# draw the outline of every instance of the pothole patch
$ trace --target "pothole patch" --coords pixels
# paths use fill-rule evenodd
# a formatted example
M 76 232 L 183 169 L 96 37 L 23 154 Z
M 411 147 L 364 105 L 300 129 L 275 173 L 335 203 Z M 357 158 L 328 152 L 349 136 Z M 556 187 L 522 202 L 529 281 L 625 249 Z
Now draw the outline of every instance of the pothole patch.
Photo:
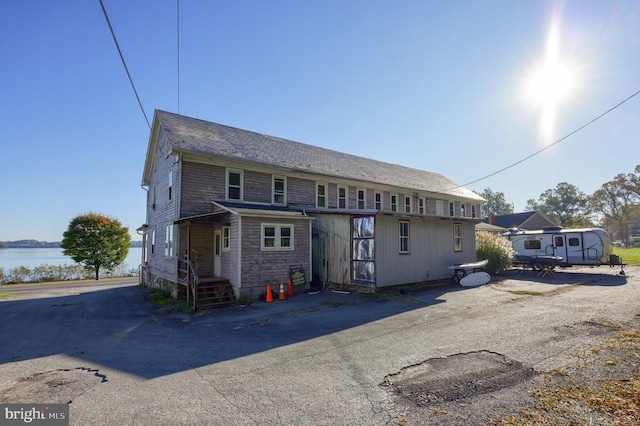
M 28 402 L 49 403 L 70 403 L 77 397 L 101 383 L 107 381 L 106 376 L 93 369 L 79 367 L 74 369 L 60 369 L 39 373 L 35 373 L 27 377 L 20 378 L 16 383 L 6 390 L 0 390 L 0 403 L 23 403 Z
M 536 373 L 532 368 L 526 367 L 519 362 L 497 353 L 488 351 L 476 351 L 467 353 L 456 354 L 443 358 L 433 358 L 418 364 L 406 367 L 396 373 L 386 376 L 382 384 L 391 388 L 395 394 L 404 400 L 418 406 L 425 406 L 430 404 L 460 400 L 496 391 L 516 385 L 534 377 Z

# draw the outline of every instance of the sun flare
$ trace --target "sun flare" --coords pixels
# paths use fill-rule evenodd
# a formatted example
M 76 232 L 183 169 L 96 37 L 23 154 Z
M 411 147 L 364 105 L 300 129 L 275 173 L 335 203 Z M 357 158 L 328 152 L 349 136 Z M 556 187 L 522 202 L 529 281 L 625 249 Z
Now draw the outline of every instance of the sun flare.
M 539 133 L 544 145 L 552 142 L 558 114 L 559 106 L 567 103 L 576 89 L 578 75 L 576 70 L 565 57 L 561 56 L 560 45 L 560 36 L 558 20 L 554 19 L 552 23 L 547 38 L 545 54 L 543 59 L 531 69 L 525 80 L 525 95 L 528 103 L 540 111 L 540 118 Z

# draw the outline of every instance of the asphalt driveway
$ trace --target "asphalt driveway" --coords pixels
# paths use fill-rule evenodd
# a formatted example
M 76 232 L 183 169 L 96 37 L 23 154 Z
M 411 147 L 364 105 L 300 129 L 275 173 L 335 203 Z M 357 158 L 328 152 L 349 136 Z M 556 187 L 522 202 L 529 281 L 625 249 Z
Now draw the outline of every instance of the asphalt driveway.
M 464 402 L 466 398 L 494 398 L 494 408 L 501 409 L 501 399 L 516 387 L 525 386 L 541 370 L 560 364 L 568 351 L 587 346 L 610 333 L 605 321 L 631 321 L 639 311 L 637 268 L 628 268 L 626 276 L 617 275 L 617 269 L 584 269 L 560 271 L 555 277 L 540 279 L 528 273 L 514 273 L 479 288 L 466 289 L 455 285 L 375 296 L 326 292 L 296 296 L 288 300 L 195 313 L 162 310 L 149 300 L 149 290 L 137 286 L 137 282 L 119 280 L 33 287 L 0 286 L 0 294 L 15 294 L 0 299 L 0 402 L 70 403 L 71 424 L 176 425 L 259 424 L 307 425 L 334 424 L 439 424 L 473 424 L 473 416 L 456 420 L 434 416 L 426 399 L 422 404 L 409 404 L 401 398 L 402 389 L 419 389 L 416 395 Z M 446 384 L 454 384 L 439 394 L 432 392 Z M 481 384 L 464 391 L 466 382 Z

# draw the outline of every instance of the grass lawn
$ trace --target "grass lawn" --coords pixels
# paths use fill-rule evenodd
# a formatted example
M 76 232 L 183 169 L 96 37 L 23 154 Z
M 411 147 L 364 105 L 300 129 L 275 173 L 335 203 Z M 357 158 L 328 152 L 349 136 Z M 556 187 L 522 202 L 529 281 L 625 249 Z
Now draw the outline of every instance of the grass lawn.
M 623 249 L 618 247 L 614 247 L 613 254 L 620 256 L 623 262 L 632 265 L 640 265 L 640 248 L 635 248 Z

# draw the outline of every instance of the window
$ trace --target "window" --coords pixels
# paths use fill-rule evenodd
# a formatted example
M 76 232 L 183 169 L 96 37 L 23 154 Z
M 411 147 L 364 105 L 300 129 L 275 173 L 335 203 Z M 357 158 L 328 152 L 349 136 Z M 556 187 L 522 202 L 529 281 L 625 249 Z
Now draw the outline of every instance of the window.
M 155 227 L 152 231 L 151 238 L 151 254 L 153 255 L 155 251 L 155 233 L 156 235 Z
M 449 216 L 453 217 L 454 215 L 455 217 L 455 203 L 451 201 L 449 203 Z
M 393 194 L 391 196 L 391 211 L 395 212 L 396 210 L 397 212 L 397 195 Z
M 569 246 L 575 247 L 580 245 L 580 241 L 578 238 L 574 237 L 571 237 L 573 238 L 569 238 L 568 242 Z
M 477 217 L 476 214 L 476 205 L 472 205 L 471 208 L 471 216 L 472 218 L 476 218 Z
M 173 225 L 171 224 L 167 224 L 165 230 L 165 256 L 170 258 L 173 257 L 173 247 L 174 243 L 173 238 Z
M 315 205 L 319 208 L 326 208 L 327 206 L 327 185 L 325 184 L 317 184 L 317 205 Z
M 409 221 L 399 221 L 399 253 L 409 253 Z
M 406 196 L 404 201 L 405 207 L 405 213 L 411 213 L 411 197 Z
M 462 251 L 462 225 L 459 223 L 454 223 L 453 226 L 454 247 L 454 251 L 458 252 Z
M 262 224 L 262 235 L 261 250 L 266 251 L 292 250 L 294 249 L 293 242 L 293 225 L 271 224 Z
M 443 200 L 436 200 L 436 215 L 443 216 L 444 214 L 444 207 Z
M 466 204 L 462 203 L 461 206 L 461 217 L 466 217 Z
M 418 206 L 419 210 L 419 214 L 425 214 L 425 208 L 426 200 L 423 198 L 421 198 L 420 197 Z
M 561 236 L 556 236 L 555 239 L 555 246 L 558 247 L 563 247 L 564 245 L 564 238 Z
M 524 249 L 529 250 L 540 250 L 541 248 L 541 241 L 539 240 L 525 240 L 524 243 Z
M 340 186 L 338 188 L 338 208 L 341 209 L 346 209 L 347 207 L 347 191 L 346 187 Z
M 357 208 L 362 210 L 366 208 L 366 191 L 362 189 L 358 189 L 357 192 Z
M 222 228 L 222 250 L 225 251 L 229 251 L 230 249 L 230 227 L 226 226 Z
M 227 200 L 242 200 L 242 179 L 243 175 L 241 171 L 227 170 Z
M 375 195 L 375 208 L 376 210 L 381 211 L 382 209 L 382 195 L 380 192 L 376 192 Z
M 172 185 L 173 181 L 172 177 L 173 173 L 173 169 L 172 168 L 169 172 L 168 177 L 168 198 L 170 202 L 172 199 Z
M 284 205 L 286 204 L 286 177 L 279 177 L 273 176 L 273 204 Z

